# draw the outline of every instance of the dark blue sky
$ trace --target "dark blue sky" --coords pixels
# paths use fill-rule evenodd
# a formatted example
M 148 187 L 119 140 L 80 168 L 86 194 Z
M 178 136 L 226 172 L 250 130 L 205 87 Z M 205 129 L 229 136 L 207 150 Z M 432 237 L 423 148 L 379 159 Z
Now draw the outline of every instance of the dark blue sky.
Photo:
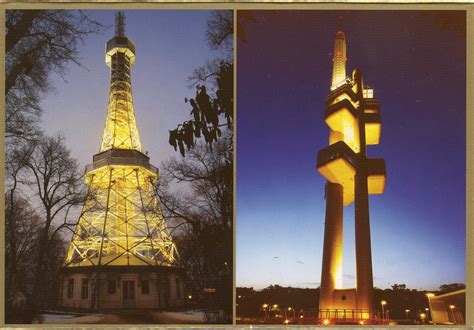
M 381 144 L 368 147 L 368 156 L 385 158 L 387 166 L 387 182 L 385 194 L 370 196 L 373 265 L 375 286 L 384 288 L 396 283 L 406 283 L 409 288 L 435 289 L 444 283 L 465 282 L 465 129 L 466 125 L 465 38 L 451 24 L 463 28 L 464 12 L 437 12 L 389 11 L 254 11 L 254 22 L 242 17 L 240 21 L 245 33 L 246 42 L 238 41 L 237 191 L 237 285 L 261 288 L 274 284 L 308 287 L 319 287 L 324 227 L 324 179 L 315 169 L 317 151 L 327 145 L 329 130 L 323 120 L 324 102 L 330 86 L 333 44 L 339 15 L 343 15 L 347 42 L 348 74 L 357 66 L 364 72 L 364 83 L 374 87 L 376 96 L 381 102 L 382 126 Z M 344 286 L 349 287 L 355 285 L 353 204 L 345 209 Z

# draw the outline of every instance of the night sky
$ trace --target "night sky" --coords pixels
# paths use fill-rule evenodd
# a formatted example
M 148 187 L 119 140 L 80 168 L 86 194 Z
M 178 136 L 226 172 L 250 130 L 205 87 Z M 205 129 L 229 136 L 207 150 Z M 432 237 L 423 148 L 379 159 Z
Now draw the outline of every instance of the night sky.
M 372 86 L 381 103 L 382 129 L 381 144 L 368 147 L 368 156 L 385 158 L 387 167 L 387 183 L 384 195 L 370 195 L 373 270 L 375 287 L 386 288 L 396 283 L 404 283 L 410 288 L 434 290 L 444 283 L 465 282 L 465 161 L 466 135 L 465 38 L 460 31 L 464 29 L 465 12 L 372 11 L 260 11 L 240 18 L 239 24 L 244 30 L 238 41 L 237 182 L 237 285 L 261 288 L 274 284 L 302 287 L 318 287 L 320 282 L 325 208 L 324 191 L 325 180 L 316 170 L 316 152 L 328 144 L 329 129 L 324 122 L 325 98 L 329 91 L 332 68 L 332 53 L 339 15 L 343 15 L 347 46 L 347 75 L 357 66 L 363 71 L 365 84 Z M 354 206 L 344 208 L 344 287 L 355 286 L 354 245 Z

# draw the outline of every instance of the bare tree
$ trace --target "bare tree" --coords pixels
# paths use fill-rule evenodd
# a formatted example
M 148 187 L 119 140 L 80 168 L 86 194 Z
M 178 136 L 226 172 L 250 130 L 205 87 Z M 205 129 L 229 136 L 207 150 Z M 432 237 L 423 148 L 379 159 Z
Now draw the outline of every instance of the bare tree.
M 59 135 L 54 137 L 44 136 L 36 141 L 30 151 L 30 156 L 25 166 L 26 170 L 19 181 L 25 186 L 31 188 L 33 195 L 40 206 L 42 221 L 40 226 L 37 251 L 34 261 L 36 274 L 44 274 L 46 267 L 53 238 L 52 231 L 54 227 L 54 221 L 68 212 L 70 208 L 81 205 L 85 197 L 82 181 L 77 160 L 71 157 L 69 149 L 65 146 L 63 138 Z M 35 307 L 41 306 L 44 295 L 43 289 L 44 281 L 44 276 L 36 276 L 33 292 Z
M 233 52 L 233 47 L 234 19 L 234 15 L 233 11 L 229 10 L 217 10 L 211 12 L 211 16 L 207 23 L 207 29 L 206 36 L 209 44 L 212 49 L 224 49 L 230 52 Z
M 233 246 L 232 242 L 233 178 L 233 149 L 231 132 L 225 132 L 221 138 L 213 144 L 212 149 L 204 143 L 198 143 L 187 152 L 186 157 L 173 158 L 163 164 L 162 175 L 156 187 L 159 198 L 167 219 L 172 219 L 174 235 L 182 264 L 186 270 L 188 287 L 192 291 L 194 297 L 207 305 L 209 297 L 202 293 L 204 288 L 215 288 L 216 292 L 212 300 L 212 308 L 224 311 L 224 315 L 214 319 L 218 314 L 209 312 L 210 322 L 226 322 L 232 318 L 232 266 Z M 184 185 L 180 191 L 175 190 L 176 184 Z
M 82 11 L 54 10 L 6 10 L 6 43 L 5 47 L 7 64 L 6 81 L 6 94 L 14 87 L 44 91 L 48 89 L 50 85 L 48 79 L 49 73 L 53 72 L 63 75 L 67 70 L 67 62 L 73 62 L 79 65 L 78 51 L 79 47 L 84 41 L 84 37 L 89 34 L 100 32 L 101 24 L 93 20 Z
M 48 247 L 48 233 L 52 222 L 60 212 L 74 203 L 74 191 L 65 192 L 62 187 L 71 183 L 72 176 L 66 179 L 64 173 L 54 173 L 56 165 L 46 158 L 38 158 L 48 142 L 53 147 L 53 141 L 41 136 L 41 130 L 38 124 L 42 110 L 40 106 L 41 94 L 53 90 L 50 78 L 51 73 L 55 73 L 64 78 L 70 62 L 80 65 L 79 50 L 88 34 L 100 32 L 103 26 L 92 19 L 84 11 L 52 10 L 6 10 L 6 36 L 5 40 L 6 62 L 5 92 L 6 98 L 6 129 L 7 147 L 6 160 L 7 208 L 9 212 L 6 220 L 11 224 L 9 233 L 14 249 L 17 236 L 17 227 L 13 226 L 21 209 L 16 210 L 19 184 L 27 184 L 36 181 L 37 195 L 45 210 L 42 215 L 45 219 L 38 244 L 39 255 L 43 255 Z M 14 274 L 17 262 L 13 253 L 12 268 Z M 39 168 L 41 160 L 45 163 L 43 168 Z M 77 165 L 71 167 L 71 171 L 77 170 Z M 58 174 L 57 182 L 52 178 Z M 64 166 L 74 165 L 66 162 Z M 60 163 L 64 158 L 58 157 Z M 15 281 L 15 276 L 10 281 Z M 28 176 L 34 174 L 33 178 Z
M 156 186 L 157 192 L 170 217 L 180 217 L 189 222 L 194 220 L 186 215 L 188 211 L 205 212 L 207 218 L 212 219 L 230 228 L 232 217 L 232 213 L 233 159 L 233 153 L 232 132 L 224 131 L 222 137 L 215 142 L 213 149 L 203 142 L 195 144 L 188 152 L 186 157 L 173 157 L 162 164 L 162 174 Z M 191 192 L 187 194 L 169 188 L 172 182 L 177 183 L 186 183 L 186 188 L 182 190 Z
M 37 120 L 41 114 L 40 99 L 41 93 L 50 91 L 53 87 L 50 81 L 50 74 L 54 72 L 64 78 L 70 62 L 80 65 L 79 50 L 87 35 L 101 31 L 102 25 L 92 19 L 83 11 L 54 10 L 6 10 L 6 25 L 5 52 L 6 69 L 5 84 L 6 106 L 6 138 L 17 137 L 29 139 L 32 132 L 38 130 Z
M 221 65 L 232 65 L 234 53 L 233 50 L 233 41 L 234 31 L 233 27 L 234 23 L 233 11 L 215 11 L 211 12 L 210 17 L 207 22 L 206 39 L 211 49 L 218 51 L 218 53 L 210 59 L 206 61 L 206 63 L 196 68 L 188 78 L 189 86 L 195 87 L 198 84 L 207 84 L 208 90 L 212 87 L 216 87 L 215 81 L 215 77 L 221 69 Z
M 6 286 L 10 289 L 6 291 L 6 304 L 7 310 L 13 307 L 13 300 L 15 292 L 21 287 L 23 282 L 18 275 L 22 273 L 19 266 L 22 262 L 22 260 L 29 250 L 27 242 L 30 242 L 33 236 L 31 230 L 36 230 L 36 226 L 32 225 L 38 220 L 36 212 L 33 211 L 31 206 L 27 199 L 22 197 L 19 188 L 22 172 L 26 169 L 33 147 L 32 145 L 18 140 L 19 145 L 13 146 L 7 146 L 5 168 L 5 217 L 6 239 Z
M 228 132 L 227 135 L 215 143 L 213 151 L 204 144 L 198 144 L 188 152 L 187 157 L 179 159 L 174 157 L 165 163 L 163 169 L 167 176 L 171 177 L 179 183 L 184 182 L 190 183 L 192 188 L 192 197 L 187 196 L 187 200 L 191 201 L 192 205 L 186 205 L 187 210 L 192 209 L 204 216 L 211 221 L 218 223 L 227 228 L 231 228 L 232 218 L 232 185 L 233 175 L 232 142 L 231 137 Z M 175 206 L 174 213 L 178 209 Z
M 233 212 L 233 64 L 233 11 L 216 11 L 211 14 L 206 36 L 211 49 L 221 51 L 220 55 L 208 61 L 204 66 L 198 67 L 188 79 L 191 85 L 196 87 L 196 96 L 188 100 L 190 105 L 190 120 L 184 122 L 175 129 L 170 131 L 169 142 L 183 157 L 170 159 L 162 167 L 162 176 L 155 187 L 167 219 L 172 219 L 174 236 L 181 259 L 187 275 L 187 288 L 202 306 L 209 308 L 205 315 L 208 323 L 226 323 L 232 321 L 232 270 L 233 248 L 232 222 Z M 215 288 L 215 294 L 203 294 L 203 288 Z
M 5 299 L 6 323 L 20 323 L 31 322 L 31 319 L 26 319 L 25 311 L 19 312 L 24 306 L 22 299 L 28 297 L 32 292 L 31 280 L 33 276 L 31 269 L 31 260 L 34 256 L 37 239 L 37 234 L 41 220 L 40 216 L 26 198 L 7 192 L 5 195 L 6 202 L 5 215 Z

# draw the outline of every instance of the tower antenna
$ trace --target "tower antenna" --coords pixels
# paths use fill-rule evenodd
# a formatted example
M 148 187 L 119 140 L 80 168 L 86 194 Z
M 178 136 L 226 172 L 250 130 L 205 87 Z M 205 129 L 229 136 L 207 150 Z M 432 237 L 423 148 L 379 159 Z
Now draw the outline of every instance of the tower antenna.
M 116 22 L 115 31 L 116 36 L 124 36 L 125 32 L 125 17 L 123 12 L 122 11 L 118 11 L 116 14 L 115 19 Z
M 338 19 L 339 25 L 339 31 L 343 31 L 344 25 L 344 20 L 343 16 L 339 16 L 339 21 Z

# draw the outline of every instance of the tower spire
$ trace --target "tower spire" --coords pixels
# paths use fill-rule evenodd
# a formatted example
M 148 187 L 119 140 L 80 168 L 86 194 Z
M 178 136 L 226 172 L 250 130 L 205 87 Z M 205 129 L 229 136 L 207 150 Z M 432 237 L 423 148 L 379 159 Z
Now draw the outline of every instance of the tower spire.
M 102 152 L 111 149 L 133 149 L 141 152 L 141 144 L 135 118 L 132 95 L 131 80 L 131 67 L 134 63 L 135 59 L 135 45 L 129 38 L 124 35 L 125 29 L 125 17 L 123 12 L 118 12 L 115 17 L 116 25 L 116 34 L 112 39 L 107 42 L 106 51 L 106 63 L 111 69 L 111 73 L 109 101 L 105 129 L 104 129 L 100 151 Z
M 339 16 L 339 26 L 338 31 L 339 31 L 343 32 L 344 28 L 344 20 L 343 16 Z
M 331 90 L 335 89 L 342 84 L 343 84 L 346 78 L 346 47 L 345 36 L 343 30 L 343 17 L 339 15 L 339 26 L 336 35 L 334 47 L 333 62 L 333 70 L 332 77 Z
M 122 11 L 118 11 L 115 16 L 115 21 L 116 25 L 115 26 L 115 35 L 117 36 L 121 36 L 121 37 L 125 35 L 125 17 L 123 12 Z

